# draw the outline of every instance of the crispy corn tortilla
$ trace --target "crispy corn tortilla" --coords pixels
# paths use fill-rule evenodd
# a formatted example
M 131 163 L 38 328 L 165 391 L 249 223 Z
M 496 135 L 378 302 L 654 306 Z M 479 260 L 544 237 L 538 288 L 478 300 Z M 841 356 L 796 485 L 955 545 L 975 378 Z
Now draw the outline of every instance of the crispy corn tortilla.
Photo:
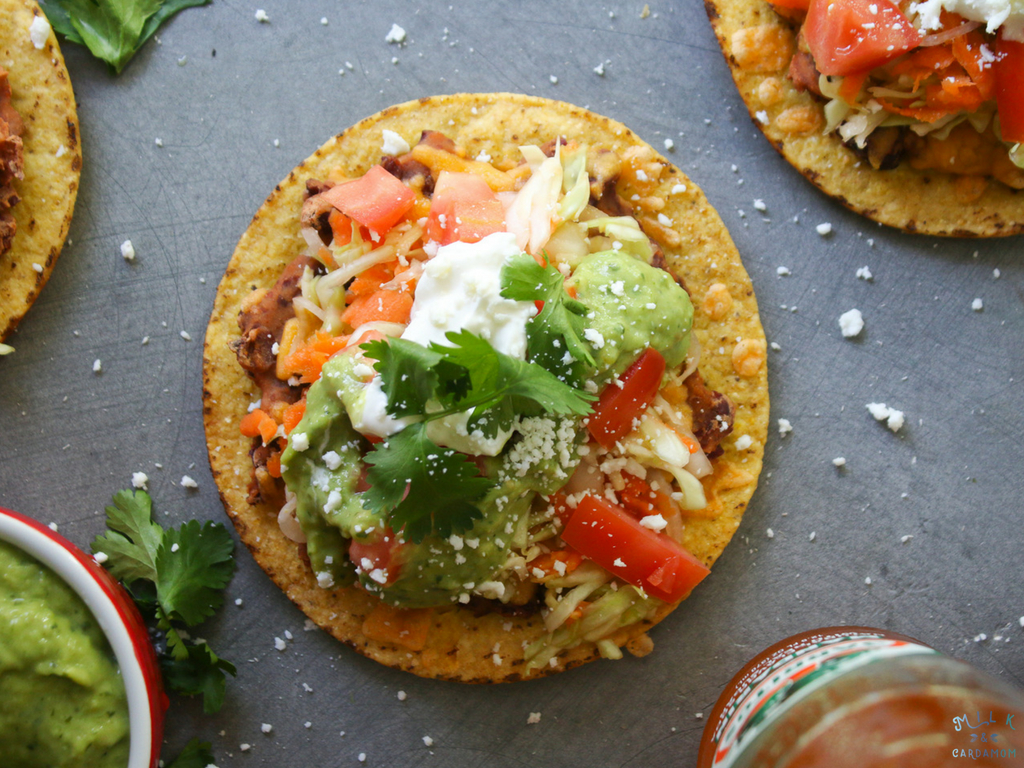
M 237 317 L 243 300 L 255 289 L 271 287 L 284 267 L 305 247 L 299 232 L 299 213 L 306 178 L 324 178 L 335 167 L 352 177 L 362 174 L 381 157 L 381 129 L 393 129 L 413 145 L 424 128 L 444 132 L 472 158 L 485 151 L 496 165 L 519 163 L 519 145 L 541 144 L 560 135 L 620 151 L 645 144 L 623 125 L 568 104 L 512 94 L 463 94 L 425 99 L 391 107 L 330 140 L 287 177 L 267 199 L 240 240 L 218 290 L 205 342 L 204 373 L 204 417 L 211 467 L 228 514 L 260 566 L 312 620 L 345 643 L 378 662 L 423 676 L 470 682 L 510 681 L 562 671 L 599 657 L 595 644 L 587 643 L 560 655 L 557 665 L 526 675 L 522 646 L 545 633 L 540 616 L 514 618 L 497 613 L 479 616 L 467 607 L 454 606 L 435 609 L 425 648 L 418 651 L 376 642 L 363 633 L 363 621 L 379 600 L 357 587 L 322 590 L 296 544 L 284 537 L 277 524 L 278 506 L 247 504 L 250 440 L 239 433 L 239 422 L 260 393 L 236 361 L 229 343 L 239 335 Z M 699 189 L 670 165 L 650 192 L 666 198 L 665 214 L 674 221 L 682 243 L 675 249 L 662 242 L 669 263 L 685 280 L 696 308 L 694 328 L 705 352 L 699 366 L 709 386 L 724 392 L 736 403 L 735 434 L 753 437 L 751 448 L 737 453 L 730 440 L 705 486 L 710 505 L 706 517 L 688 520 L 685 546 L 708 566 L 716 560 L 734 533 L 757 483 L 767 429 L 768 403 L 764 337 L 751 284 L 726 229 Z M 621 644 L 639 638 L 674 609 L 666 604 L 651 621 L 630 628 L 614 639 Z M 752 352 L 746 377 L 736 375 L 732 354 L 739 337 L 748 342 L 740 349 Z M 718 286 L 713 293 L 724 301 L 710 304 L 717 319 L 710 320 L 703 297 L 715 282 L 728 288 L 731 307 Z M 686 191 L 670 195 L 671 188 L 684 183 Z M 492 660 L 498 643 L 501 666 Z M 630 647 L 642 649 L 645 639 Z
M 705 0 L 706 10 L 742 98 L 754 122 L 778 151 L 814 185 L 852 210 L 878 222 L 909 232 L 933 235 L 993 237 L 1024 233 L 1024 193 L 993 180 L 975 201 L 965 189 L 970 179 L 936 171 L 916 171 L 905 162 L 892 171 L 877 171 L 844 146 L 837 133 L 825 134 L 824 103 L 809 92 L 799 92 L 787 76 L 791 57 L 797 49 L 796 29 L 779 16 L 765 0 Z
M 78 122 L 72 86 L 55 36 L 51 30 L 43 49 L 36 49 L 29 36 L 29 28 L 34 16 L 43 16 L 37 4 L 28 0 L 0 0 L 0 64 L 8 70 L 14 105 L 24 122 L 24 179 L 13 184 L 22 199 L 12 210 L 17 226 L 12 248 L 0 257 L 0 342 L 11 333 L 39 294 L 51 274 L 67 235 L 78 190 L 81 165 Z

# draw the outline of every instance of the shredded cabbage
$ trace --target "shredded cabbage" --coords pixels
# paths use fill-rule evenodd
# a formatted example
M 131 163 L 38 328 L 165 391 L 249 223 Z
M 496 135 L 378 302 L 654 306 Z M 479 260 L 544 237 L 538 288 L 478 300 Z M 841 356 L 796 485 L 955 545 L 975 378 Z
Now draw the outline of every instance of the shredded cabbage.
M 588 230 L 596 229 L 609 238 L 621 244 L 621 250 L 647 263 L 651 261 L 653 254 L 648 237 L 641 229 L 639 223 L 630 216 L 613 217 L 607 216 L 587 220 L 585 224 Z
M 507 230 L 515 235 L 518 247 L 532 254 L 540 253 L 552 234 L 552 217 L 557 211 L 557 205 L 562 183 L 562 167 L 557 155 L 540 162 L 528 181 L 512 200 L 506 211 L 506 222 Z M 528 147 L 521 147 L 525 157 L 534 153 L 527 153 Z M 539 154 L 543 155 L 539 148 L 534 147 Z
M 1009 151 L 1009 156 L 1012 162 L 1019 168 L 1024 168 L 1024 144 L 1018 143 L 1012 146 Z

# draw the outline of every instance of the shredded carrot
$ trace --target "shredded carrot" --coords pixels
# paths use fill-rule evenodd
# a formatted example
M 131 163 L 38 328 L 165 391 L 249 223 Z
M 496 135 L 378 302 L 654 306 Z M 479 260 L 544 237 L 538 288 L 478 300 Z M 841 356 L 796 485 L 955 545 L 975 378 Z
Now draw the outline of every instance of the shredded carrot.
M 306 410 L 306 400 L 304 395 L 302 399 L 291 405 L 286 409 L 283 418 L 283 424 L 286 434 L 289 434 L 298 424 L 301 420 Z
M 341 246 L 346 245 L 351 242 L 352 236 L 352 220 L 337 209 L 332 209 L 328 217 L 328 222 L 331 228 L 335 246 Z
M 258 408 L 246 414 L 242 419 L 240 423 L 240 430 L 243 436 L 253 438 L 260 435 L 259 425 L 262 419 L 268 415 Z
M 902 107 L 887 100 L 881 97 L 876 97 L 876 99 L 886 111 L 893 113 L 915 118 L 924 122 L 933 123 L 948 114 L 947 110 L 939 108 L 923 107 Z
M 379 321 L 401 323 L 408 323 L 413 302 L 413 297 L 410 293 L 380 289 L 369 294 L 357 297 L 348 307 L 342 315 L 342 320 L 355 329 L 368 322 Z
M 473 173 L 483 178 L 486 183 L 496 192 L 501 191 L 511 191 L 514 187 L 514 179 L 507 174 L 484 162 L 462 158 L 455 154 L 420 142 L 414 147 L 411 152 L 413 158 L 427 166 L 436 180 L 442 170 Z
M 266 468 L 268 472 L 272 477 L 279 478 L 281 477 L 281 453 L 276 451 L 268 457 L 266 464 Z
M 299 375 L 302 383 L 312 383 L 320 378 L 323 366 L 331 356 L 344 349 L 349 336 L 334 336 L 322 330 L 318 330 L 313 337 L 302 346 L 287 357 L 284 367 L 288 371 Z
M 865 71 L 850 74 L 844 77 L 838 91 L 838 95 L 848 104 L 853 105 L 869 75 L 871 70 L 863 70 Z
M 383 284 L 390 281 L 395 275 L 395 266 L 397 262 L 392 262 L 374 265 L 358 275 L 348 287 L 348 294 L 352 297 L 365 295 L 380 289 Z
M 584 611 L 590 605 L 590 601 L 581 601 L 565 620 L 565 625 L 571 625 L 581 618 Z
M 899 61 L 892 68 L 892 73 L 898 77 L 904 75 L 912 77 L 914 81 L 913 87 L 916 91 L 922 82 L 929 77 L 938 73 L 956 62 L 950 44 L 918 48 Z
M 951 41 L 953 55 L 977 86 L 982 100 L 988 100 L 994 97 L 995 81 L 994 70 L 982 59 L 982 47 L 985 43 L 985 39 L 980 31 L 973 30 L 965 34 L 958 36 Z
M 527 565 L 532 575 L 533 569 L 538 569 L 544 572 L 546 577 L 566 575 L 576 570 L 583 561 L 582 555 L 571 549 L 566 549 L 545 553 L 534 559 Z M 565 567 L 561 569 L 556 568 L 556 563 L 563 563 Z
M 277 433 L 278 425 L 274 419 L 268 415 L 264 414 L 259 423 L 258 430 L 265 446 L 273 440 Z

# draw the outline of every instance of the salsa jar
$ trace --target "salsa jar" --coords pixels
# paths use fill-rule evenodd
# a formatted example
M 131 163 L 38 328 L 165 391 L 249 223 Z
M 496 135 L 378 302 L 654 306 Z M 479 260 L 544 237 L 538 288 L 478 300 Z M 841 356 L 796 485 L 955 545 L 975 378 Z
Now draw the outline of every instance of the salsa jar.
M 884 630 L 862 627 L 831 627 L 801 633 L 776 643 L 754 658 L 729 682 L 710 715 L 699 748 L 697 768 L 943 768 L 966 765 L 1024 768 L 1024 692 L 964 663 L 949 657 L 912 638 Z

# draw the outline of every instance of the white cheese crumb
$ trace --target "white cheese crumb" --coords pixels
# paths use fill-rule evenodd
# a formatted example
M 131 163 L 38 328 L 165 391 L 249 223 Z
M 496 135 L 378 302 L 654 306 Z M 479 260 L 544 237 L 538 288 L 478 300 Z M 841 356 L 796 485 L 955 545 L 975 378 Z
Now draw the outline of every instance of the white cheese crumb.
M 671 194 L 680 194 L 686 192 L 687 187 L 683 184 L 675 184 L 671 190 Z
M 190 489 L 194 489 L 198 488 L 198 484 L 193 478 L 188 475 L 183 475 L 180 481 L 180 485 L 185 488 Z
M 258 22 L 263 23 L 269 23 L 270 20 L 268 15 L 264 9 L 258 9 L 255 13 L 255 18 Z
M 673 151 L 675 146 L 673 140 L 669 138 L 666 138 L 663 143 L 664 147 L 666 151 Z
M 975 298 L 972 302 L 971 306 L 972 310 L 978 312 L 982 311 L 983 307 L 983 300 L 980 298 Z
M 342 463 L 342 458 L 336 451 L 328 451 L 323 454 L 322 458 L 327 468 L 333 471 L 339 468 Z
M 390 30 L 385 37 L 385 41 L 390 44 L 391 43 L 399 44 L 406 41 L 406 30 L 394 22 Z
M 862 279 L 866 281 L 870 281 L 874 278 L 868 266 L 866 264 L 865 266 L 858 268 L 856 272 L 856 277 Z
M 613 562 L 613 566 L 618 567 L 626 567 L 626 563 L 620 558 L 615 558 L 617 559 Z
M 127 261 L 133 261 L 136 256 L 136 252 L 130 238 L 121 243 L 120 248 L 120 252 L 123 258 Z
M 425 746 L 429 747 L 433 746 L 434 740 L 428 735 L 422 736 L 422 740 Z
M 906 544 L 910 542 L 911 539 L 912 541 L 913 535 L 906 535 L 902 536 L 900 540 L 901 544 Z
M 328 21 L 327 17 L 321 17 L 320 21 L 321 25 L 327 26 L 329 22 Z M 309 727 L 309 724 L 307 724 L 307 727 Z
M 94 557 L 97 563 L 102 564 L 107 562 L 108 558 L 107 554 L 103 552 L 95 552 Z
M 837 467 L 842 467 L 846 465 L 846 459 L 843 457 L 837 457 L 832 460 L 833 465 Z
M 774 533 L 773 529 L 769 527 L 769 528 L 766 529 L 766 534 L 767 538 L 772 539 L 773 539 L 775 534 Z
M 984 633 L 980 633 L 974 637 L 973 640 L 976 644 L 987 640 L 987 635 Z
M 780 418 L 777 423 L 780 437 L 784 438 L 787 434 L 793 431 L 793 428 L 790 421 L 784 418 Z
M 659 512 L 659 514 L 645 516 L 639 521 L 641 526 L 656 532 L 659 532 L 663 530 L 667 527 L 667 522 L 663 516 Z
M 886 421 L 888 428 L 894 432 L 898 432 L 904 424 L 905 420 L 905 414 L 901 411 L 890 408 L 884 403 L 869 403 L 865 405 L 873 417 L 878 421 Z
M 475 159 L 480 162 L 489 163 L 492 158 L 485 150 L 481 150 L 478 154 Z
M 277 651 L 282 652 L 286 649 L 287 646 L 286 641 L 279 637 L 274 637 L 274 646 Z
M 745 434 L 737 438 L 735 442 L 735 446 L 736 450 L 741 451 L 747 450 L 751 446 L 753 442 L 752 438 L 749 435 Z
M 251 749 L 251 745 L 247 743 L 241 743 L 239 746 L 240 751 L 245 752 Z
M 781 350 L 781 346 L 776 342 L 771 342 L 770 347 L 771 349 L 775 351 L 779 351 Z
M 593 344 L 595 349 L 602 349 L 605 343 L 605 340 L 602 334 L 594 328 L 587 328 L 584 332 L 584 337 Z
M 359 753 L 358 757 L 357 758 L 359 762 L 365 762 L 366 760 L 366 754 L 364 753 Z
M 540 712 L 531 712 L 528 717 L 527 724 L 536 724 L 540 722 L 542 715 Z
M 865 584 L 869 586 L 873 583 L 871 577 L 865 577 L 864 582 Z
M 832 231 L 832 225 L 828 222 L 817 224 L 816 229 L 817 233 L 823 237 L 829 235 Z
M 147 484 L 149 479 L 147 474 L 143 472 L 134 472 L 132 475 L 132 486 L 137 489 L 147 490 Z
M 636 171 L 635 176 L 638 181 L 648 181 L 649 177 L 647 176 L 646 172 L 641 169 Z
M 597 66 L 593 68 L 593 72 L 602 77 L 605 75 L 605 63 L 601 61 Z
M 332 574 L 326 571 L 316 573 L 318 586 L 324 589 L 328 589 L 334 586 L 334 580 Z
M 993 277 L 994 279 L 998 279 L 1001 275 L 1001 271 L 997 268 L 993 269 Z
M 33 262 L 32 265 L 32 269 L 36 272 L 40 274 L 43 272 L 43 267 L 41 264 Z
M 62 143 L 58 148 L 55 153 L 55 157 L 59 158 L 66 154 L 67 150 L 65 146 Z M 995 271 L 998 272 L 998 270 Z
M 29 36 L 32 43 L 35 48 L 41 50 L 45 45 L 50 33 L 51 28 L 45 16 L 40 14 L 34 17 L 29 27 Z
M 303 452 L 309 448 L 309 439 L 307 433 L 296 433 L 289 436 L 289 444 L 292 449 L 299 452 Z
M 809 541 L 813 542 L 816 538 L 816 532 L 812 531 L 809 536 Z
M 154 140 L 155 145 L 159 148 L 162 148 L 164 145 L 162 138 L 158 137 L 157 136 Z
M 559 80 L 557 76 L 553 75 L 552 74 L 549 78 L 549 79 L 552 84 L 557 84 Z
M 244 602 L 242 598 L 236 598 L 234 602 L 235 606 L 242 607 Z
M 192 341 L 192 337 L 190 333 L 182 329 L 179 334 L 181 338 L 187 342 Z
M 753 202 L 753 206 L 757 211 L 762 212 L 767 211 L 767 206 L 763 199 L 755 199 Z
M 385 155 L 400 155 L 410 152 L 410 145 L 404 139 L 404 138 L 394 131 L 383 128 L 382 135 L 383 141 L 381 149 Z
M 671 227 L 673 225 L 673 221 L 667 216 L 663 213 L 658 213 L 657 218 L 658 222 L 663 226 L 667 227 Z
M 452 534 L 449 538 L 449 542 L 455 551 L 459 551 L 463 549 L 464 543 L 464 539 L 456 534 Z
M 840 315 L 838 321 L 842 334 L 844 338 L 852 338 L 860 334 L 864 327 L 864 323 L 862 314 L 859 309 L 854 308 Z
M 401 690 L 397 692 L 397 699 L 400 701 L 404 701 L 407 699 L 407 695 L 405 691 Z
M 779 266 L 776 271 L 778 276 L 788 276 L 792 274 L 790 269 L 784 266 Z
M 272 732 L 273 728 L 272 724 L 267 723 L 263 723 L 261 726 L 261 730 L 264 734 L 268 734 Z
M 763 124 L 769 124 L 769 118 L 766 110 L 760 110 L 755 113 L 756 119 Z

